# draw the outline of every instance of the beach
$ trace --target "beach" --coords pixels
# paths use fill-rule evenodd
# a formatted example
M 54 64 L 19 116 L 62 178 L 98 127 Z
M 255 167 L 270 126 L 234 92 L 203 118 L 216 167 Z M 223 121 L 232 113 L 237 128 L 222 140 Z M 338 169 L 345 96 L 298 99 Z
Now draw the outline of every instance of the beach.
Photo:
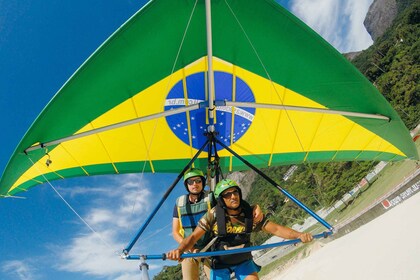
M 420 280 L 420 224 L 419 220 L 420 208 L 420 192 L 401 203 L 377 218 L 348 234 L 340 238 L 324 244 L 323 241 L 315 241 L 307 251 L 309 255 L 305 258 L 295 261 L 283 268 L 277 268 L 261 279 L 286 280 L 344 280 L 348 279 L 371 280 Z

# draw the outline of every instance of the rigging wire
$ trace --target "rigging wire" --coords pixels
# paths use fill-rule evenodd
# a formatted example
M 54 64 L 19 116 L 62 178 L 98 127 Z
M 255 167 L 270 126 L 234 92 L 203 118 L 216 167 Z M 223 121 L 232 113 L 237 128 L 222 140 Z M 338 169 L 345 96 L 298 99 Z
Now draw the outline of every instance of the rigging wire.
M 311 175 L 314 177 L 314 181 L 315 181 L 316 188 L 318 192 L 321 197 L 321 199 L 325 204 L 325 197 L 323 195 L 321 188 L 322 187 L 320 182 L 319 181 L 317 176 L 316 175 L 315 171 L 313 169 L 312 164 L 308 161 L 307 160 L 306 165 L 309 167 Z M 319 204 L 320 202 L 320 206 L 323 207 L 325 206 L 317 199 L 316 199 Z
M 239 26 L 246 38 L 248 42 L 255 54 L 265 73 L 272 84 L 274 90 L 281 101 L 282 105 L 284 105 L 283 99 L 277 90 L 271 77 L 262 59 L 248 34 L 243 26 L 232 8 L 226 0 L 225 3 L 229 9 Z M 304 146 L 300 138 L 296 128 L 286 108 L 284 110 L 289 121 L 289 122 L 293 129 L 298 141 L 302 151 L 305 152 Z M 310 162 L 305 159 L 303 161 L 304 164 L 307 163 L 311 173 L 315 177 L 315 173 L 312 166 Z M 322 194 L 320 182 L 315 178 L 316 183 L 318 191 L 321 195 L 322 200 L 326 201 L 325 200 Z M 383 145 L 383 141 L 381 141 L 379 145 Z M 372 163 L 372 167 L 373 165 L 375 163 Z
M 225 1 L 225 3 L 231 12 L 250 45 L 263 69 L 273 87 L 273 89 L 277 95 L 281 102 L 281 105 L 285 105 L 283 99 L 280 94 L 277 90 L 271 77 L 267 69 L 256 48 L 252 42 L 249 36 L 233 10 L 226 0 Z M 296 128 L 286 108 L 284 108 L 284 111 L 293 129 L 298 141 L 301 148 L 304 153 L 305 150 L 303 144 L 300 138 Z
M 32 164 L 38 171 L 44 179 L 45 181 L 59 197 L 67 206 L 80 220 L 80 221 L 88 227 L 92 233 L 94 233 L 108 249 L 112 250 L 114 254 L 117 254 L 109 243 L 102 237 L 100 233 L 94 230 L 93 227 L 89 225 L 89 224 L 70 204 L 60 193 L 46 177 L 38 168 L 35 163 L 31 158 L 29 155 L 27 155 L 29 160 Z
M 239 20 L 229 3 L 225 0 L 225 3 L 229 9 L 239 26 L 256 56 L 267 77 L 270 81 L 273 87 L 273 89 L 276 93 L 281 102 L 282 105 L 285 105 L 282 97 L 277 90 L 271 77 L 260 55 L 249 36 L 245 30 L 245 29 Z M 317 189 L 321 197 L 321 199 L 325 204 L 325 198 L 323 194 L 322 195 L 321 184 L 317 178 L 311 163 L 305 159 L 303 159 L 303 164 L 306 164 L 309 168 L 311 173 L 314 177 Z M 304 146 L 302 142 L 292 119 L 286 107 L 284 110 L 288 120 L 297 138 L 297 140 L 300 146 L 302 151 L 305 152 Z M 320 204 L 321 207 L 325 207 L 319 201 L 315 198 Z M 373 162 L 372 165 L 373 167 Z
M 196 0 L 193 7 L 183 34 L 174 62 L 172 66 L 171 72 L 169 76 L 170 78 L 166 86 L 166 92 L 168 92 L 172 79 L 172 74 L 174 73 L 176 65 L 178 61 L 182 48 L 184 44 L 185 38 L 191 22 L 194 13 L 198 2 L 198 0 Z M 159 120 L 156 120 L 154 126 L 151 136 L 149 144 L 146 149 L 147 157 L 145 157 L 150 159 L 150 152 L 154 137 L 157 129 L 158 121 Z M 137 202 L 140 195 L 140 189 L 138 189 L 138 191 L 134 200 L 131 212 L 131 216 L 132 215 L 134 214 L 135 206 Z M 139 184 L 138 184 L 140 187 L 140 182 L 143 181 L 144 174 L 146 166 L 147 160 L 145 160 L 143 166 L 140 177 L 138 180 Z M 130 226 L 130 229 L 132 229 L 132 226 Z
M 164 230 L 165 230 L 171 226 L 172 226 L 172 223 L 168 223 L 167 225 L 161 228 L 146 236 L 142 238 L 139 242 L 140 243 L 150 239 L 154 237 L 158 234 Z
M 226 0 L 225 1 L 225 2 L 239 26 L 243 33 L 247 39 L 247 40 L 254 52 L 263 69 L 266 74 L 272 85 L 274 90 L 281 101 L 282 105 L 284 105 L 284 103 L 283 99 L 279 93 L 274 85 L 274 83 L 267 69 L 256 48 L 252 42 L 246 31 L 233 10 Z M 289 114 L 287 109 L 285 108 L 284 110 L 288 120 L 289 120 L 290 125 L 291 125 L 296 136 L 302 151 L 304 152 L 305 150 L 302 142 L 295 126 Z M 314 172 L 309 162 L 308 162 L 310 170 L 311 170 L 312 176 L 314 176 Z M 315 181 L 320 191 L 320 187 L 317 180 L 315 180 Z M 304 158 L 303 163 L 307 162 Z

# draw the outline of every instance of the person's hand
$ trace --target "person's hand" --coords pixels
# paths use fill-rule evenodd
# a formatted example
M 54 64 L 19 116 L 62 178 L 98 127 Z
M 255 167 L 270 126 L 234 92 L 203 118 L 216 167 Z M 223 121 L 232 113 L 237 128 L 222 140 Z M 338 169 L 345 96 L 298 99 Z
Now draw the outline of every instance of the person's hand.
M 303 233 L 300 234 L 299 239 L 304 243 L 310 242 L 314 239 L 313 238 L 312 234 L 303 232 Z
M 260 223 L 263 219 L 264 218 L 264 214 L 262 213 L 261 209 L 258 204 L 253 207 L 253 223 L 256 224 Z
M 167 253 L 166 256 L 167 259 L 181 261 L 181 260 L 180 256 L 184 253 L 181 250 L 177 249 L 173 250 L 172 250 Z
M 193 254 L 201 252 L 200 251 L 200 250 L 196 248 L 192 248 L 190 251 L 190 253 L 194 253 Z M 192 259 L 199 261 L 201 261 L 201 258 L 195 258 L 195 257 Z

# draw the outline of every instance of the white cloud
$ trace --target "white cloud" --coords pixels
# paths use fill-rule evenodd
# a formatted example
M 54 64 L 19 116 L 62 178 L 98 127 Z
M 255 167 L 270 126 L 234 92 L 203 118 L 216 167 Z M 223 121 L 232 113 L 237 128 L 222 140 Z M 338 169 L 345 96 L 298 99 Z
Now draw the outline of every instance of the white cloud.
M 1 264 L 1 271 L 10 275 L 14 278 L 17 279 L 28 280 L 32 280 L 39 279 L 36 269 L 34 266 L 30 265 L 28 261 L 14 260 L 10 261 L 6 261 Z
M 103 244 L 94 233 L 90 233 L 73 238 L 70 244 L 64 248 L 62 250 L 59 254 L 61 261 L 58 267 L 61 270 L 72 272 L 79 272 L 90 275 L 101 276 L 107 276 L 112 279 L 119 275 L 132 271 L 132 276 L 138 278 L 137 271 L 138 264 L 134 262 L 129 262 L 118 257 L 119 252 L 112 251 L 117 248 L 123 248 L 122 243 L 118 244 L 116 240 L 118 237 L 115 231 L 110 231 L 106 232 L 101 232 L 102 239 L 107 240 L 107 245 Z
M 346 41 L 348 44 L 348 50 L 362 50 L 367 48 L 373 43 L 372 39 L 366 30 L 365 26 L 362 24 L 365 18 L 368 10 L 373 0 L 366 1 L 348 1 L 346 6 L 345 11 L 349 18 L 349 26 Z
M 50 245 L 49 249 L 58 255 L 56 267 L 60 270 L 96 276 L 106 277 L 110 279 L 130 280 L 139 278 L 139 262 L 123 260 L 119 257 L 125 245 L 127 234 L 133 224 L 138 224 L 142 216 L 143 219 L 150 210 L 151 191 L 148 187 L 149 183 L 140 175 L 121 175 L 119 176 L 108 176 L 104 178 L 108 185 L 91 188 L 81 186 L 67 190 L 63 189 L 59 191 L 70 197 L 75 197 L 81 194 L 91 196 L 90 205 L 83 216 L 85 220 L 97 233 L 84 229 L 65 246 Z M 155 268 L 151 265 L 150 269 Z
M 294 0 L 290 3 L 292 13 L 301 19 L 337 49 L 341 52 L 359 51 L 368 47 L 373 43 L 363 24 L 363 22 L 369 7 L 373 0 L 360 0 L 356 1 L 348 0 Z
M 127 227 L 133 219 L 136 220 L 149 210 L 150 204 L 149 202 L 151 193 L 148 187 L 149 183 L 142 175 L 130 174 L 129 175 L 109 176 L 102 176 L 101 179 L 94 182 L 95 186 L 80 186 L 68 188 L 60 188 L 59 191 L 63 196 L 75 199 L 78 197 L 90 197 L 89 201 L 89 205 L 84 218 L 89 225 L 100 230 L 111 227 Z

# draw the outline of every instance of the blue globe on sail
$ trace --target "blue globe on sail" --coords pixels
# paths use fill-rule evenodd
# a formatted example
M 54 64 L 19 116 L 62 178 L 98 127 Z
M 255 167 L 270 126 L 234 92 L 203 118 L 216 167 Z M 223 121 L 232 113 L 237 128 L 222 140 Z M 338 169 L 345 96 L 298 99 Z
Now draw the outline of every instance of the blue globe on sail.
M 218 134 L 218 138 L 228 146 L 237 141 L 244 135 L 249 128 L 253 120 L 255 112 L 255 108 L 245 108 L 226 106 L 218 106 L 216 111 L 215 122 L 215 129 Z M 207 112 L 206 107 L 186 113 L 181 113 L 165 117 L 168 125 L 174 134 L 182 141 L 186 144 L 198 149 L 204 144 L 207 139 L 205 135 L 208 125 Z M 185 106 L 199 103 L 208 100 L 206 97 L 206 88 L 205 73 L 201 72 L 186 77 L 186 83 L 185 88 L 182 80 L 175 84 L 168 94 L 166 100 L 164 109 L 166 111 Z M 235 77 L 235 92 L 233 92 L 233 75 L 225 72 L 214 72 L 215 94 L 215 100 L 220 100 L 233 101 L 234 94 L 234 101 L 241 102 L 255 102 L 255 98 L 250 88 L 242 79 Z

